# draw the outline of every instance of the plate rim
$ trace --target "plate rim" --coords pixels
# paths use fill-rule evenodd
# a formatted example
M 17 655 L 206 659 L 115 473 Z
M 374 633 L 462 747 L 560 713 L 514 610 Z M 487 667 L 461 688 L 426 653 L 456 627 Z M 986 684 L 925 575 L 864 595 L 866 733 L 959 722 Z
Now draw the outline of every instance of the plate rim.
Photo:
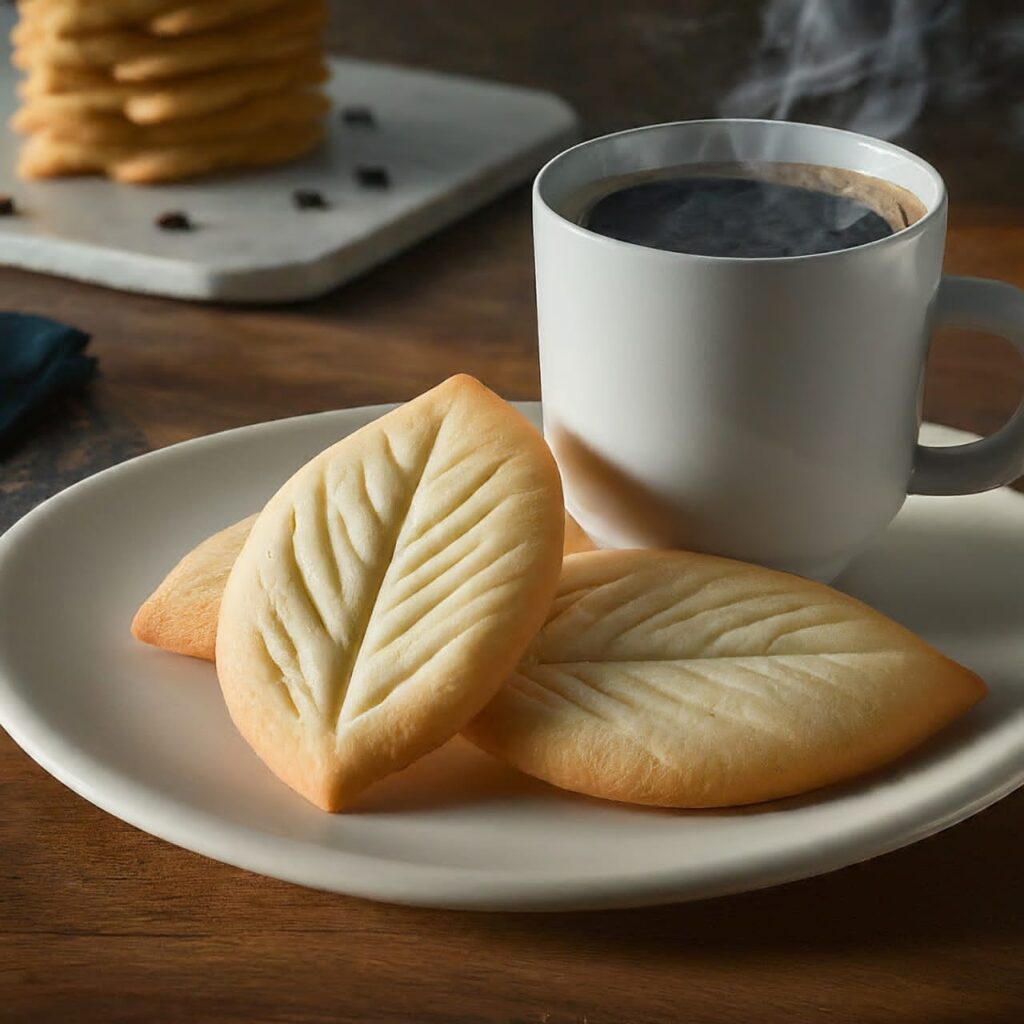
M 1024 785 L 1024 762 L 1013 771 L 1014 751 L 956 782 L 966 797 L 952 802 L 948 793 L 933 793 L 914 806 L 914 828 L 898 828 L 895 820 L 906 817 L 905 806 L 878 817 L 852 839 L 840 829 L 815 841 L 804 839 L 771 854 L 744 859 L 742 852 L 719 860 L 714 870 L 695 875 L 684 866 L 648 871 L 644 876 L 578 873 L 573 876 L 523 876 L 504 871 L 409 862 L 334 848 L 313 848 L 302 840 L 270 834 L 173 801 L 152 800 L 160 792 L 72 747 L 59 748 L 59 737 L 18 695 L 16 686 L 8 678 L 0 649 L 0 724 L 23 751 L 58 781 L 105 812 L 164 841 L 223 863 L 314 889 L 407 905 L 466 910 L 529 910 L 606 909 L 643 906 L 714 897 L 765 888 L 823 874 L 905 847 L 969 818 Z M 197 437 L 136 456 L 87 477 L 43 501 L 0 535 L 0 575 L 22 538 L 84 493 L 104 486 L 113 477 L 158 460 L 186 458 L 198 448 L 285 429 L 301 432 L 316 421 L 338 420 L 348 433 L 400 404 L 384 403 L 269 420 Z M 952 440 L 968 439 L 973 435 L 943 426 L 940 431 Z M 513 402 L 523 413 L 539 413 L 540 402 Z M 329 860 L 332 880 L 324 878 L 323 868 Z

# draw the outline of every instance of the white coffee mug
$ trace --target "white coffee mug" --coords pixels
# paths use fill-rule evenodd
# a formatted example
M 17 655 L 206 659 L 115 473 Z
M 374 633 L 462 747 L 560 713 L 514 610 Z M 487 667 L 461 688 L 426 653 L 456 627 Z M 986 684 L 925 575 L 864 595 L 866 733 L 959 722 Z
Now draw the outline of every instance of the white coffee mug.
M 1003 282 L 941 276 L 947 204 L 943 179 L 926 161 L 890 143 L 822 126 L 754 120 L 709 120 L 650 126 L 589 141 L 559 154 L 537 175 L 533 195 L 541 377 L 546 435 L 562 470 L 568 509 L 601 547 L 681 547 L 726 555 L 829 581 L 892 520 L 908 494 L 965 494 L 1004 485 L 1024 472 L 1024 405 L 1000 431 L 981 441 L 940 449 L 918 445 L 923 371 L 935 321 L 1003 335 L 1024 352 L 1024 292 Z M 819 165 L 855 171 L 901 186 L 920 200 L 925 213 L 912 225 L 876 242 L 820 255 L 754 259 L 700 256 L 654 249 L 594 234 L 566 216 L 567 205 L 587 186 L 607 177 L 698 162 L 766 160 Z

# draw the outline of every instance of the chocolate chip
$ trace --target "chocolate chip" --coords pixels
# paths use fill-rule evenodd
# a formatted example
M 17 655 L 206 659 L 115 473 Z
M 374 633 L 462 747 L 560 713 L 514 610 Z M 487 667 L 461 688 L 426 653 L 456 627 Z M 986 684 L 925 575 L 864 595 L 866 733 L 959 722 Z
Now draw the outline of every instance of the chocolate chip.
M 351 106 L 343 108 L 341 112 L 342 118 L 345 123 L 353 126 L 372 127 L 376 126 L 376 119 L 371 109 L 364 106 Z
M 298 189 L 293 192 L 293 201 L 295 206 L 301 210 L 314 209 L 321 210 L 326 209 L 330 206 L 327 201 L 321 193 L 315 190 L 305 189 Z
M 377 166 L 366 166 L 356 168 L 356 178 L 361 186 L 375 188 L 387 188 L 390 184 L 390 177 L 388 172 L 385 168 Z
M 156 219 L 156 224 L 161 230 L 170 231 L 189 231 L 193 229 L 193 225 L 186 213 L 178 211 L 170 211 L 162 214 Z
M 18 212 L 15 202 L 10 196 L 0 196 L 0 216 L 12 216 L 17 214 Z

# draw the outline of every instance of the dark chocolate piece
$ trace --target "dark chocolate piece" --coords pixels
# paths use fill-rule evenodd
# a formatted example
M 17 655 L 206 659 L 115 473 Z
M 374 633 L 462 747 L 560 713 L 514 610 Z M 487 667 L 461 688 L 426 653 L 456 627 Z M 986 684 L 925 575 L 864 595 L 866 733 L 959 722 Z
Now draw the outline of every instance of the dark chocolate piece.
M 370 108 L 363 106 L 351 106 L 343 108 L 341 113 L 343 121 L 347 124 L 355 126 L 366 127 L 372 127 L 376 126 L 376 120 L 375 116 Z
M 390 177 L 386 168 L 378 166 L 365 166 L 356 168 L 356 178 L 361 186 L 373 188 L 387 188 L 390 184 Z
M 189 231 L 193 229 L 193 225 L 188 215 L 180 211 L 170 211 L 162 214 L 156 219 L 156 224 L 161 230 L 170 231 Z
M 304 210 L 314 209 L 319 210 L 327 209 L 329 205 L 327 201 L 321 193 L 315 190 L 307 189 L 298 189 L 293 192 L 293 202 L 297 209 Z

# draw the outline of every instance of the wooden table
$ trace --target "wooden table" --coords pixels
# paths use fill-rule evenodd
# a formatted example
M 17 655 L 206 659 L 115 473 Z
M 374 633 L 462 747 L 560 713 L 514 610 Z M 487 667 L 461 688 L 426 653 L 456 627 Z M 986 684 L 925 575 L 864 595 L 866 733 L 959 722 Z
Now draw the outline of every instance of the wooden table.
M 1024 1019 L 1024 792 L 915 847 L 820 878 L 716 901 L 639 911 L 541 916 L 450 913 L 390 907 L 304 890 L 203 859 L 137 831 L 86 803 L 49 777 L 0 734 L 0 1020 L 41 1022 L 196 1021 L 211 1022 L 519 1022 L 523 1024 L 693 1024 L 1014 1021 Z M 27 444 L 0 464 L 0 529 L 72 481 L 139 452 L 228 427 L 329 408 L 408 398 L 457 370 L 473 373 L 510 399 L 538 396 L 527 191 L 523 189 L 338 293 L 309 304 L 266 310 L 211 308 L 116 293 L 13 271 L 0 272 L 2 305 L 71 321 L 92 333 L 103 371 L 86 397 L 64 403 Z M 961 153 L 925 120 L 910 140 L 947 170 L 955 189 L 947 269 L 1024 282 L 1024 206 L 1020 205 L 1020 156 L 974 131 Z M 573 74 L 526 38 L 529 19 L 569 23 L 562 7 L 535 0 L 494 25 L 494 36 L 521 49 L 494 46 L 499 76 L 558 87 L 578 104 L 594 129 L 700 113 L 699 98 L 669 109 L 666 86 L 640 88 L 632 107 L 612 109 L 599 91 L 600 65 L 571 64 Z M 992 340 L 953 334 L 938 339 L 930 366 L 925 415 L 938 421 L 987 433 L 1005 419 L 1024 387 L 1024 370 L 1006 347 Z M 351 50 L 362 56 L 399 56 L 472 70 L 481 53 L 470 38 L 443 36 L 471 4 L 454 3 L 421 30 L 426 41 L 414 54 L 385 30 L 400 4 L 384 2 L 355 26 Z M 597 3 L 587 28 L 593 47 L 610 46 L 618 25 L 609 4 Z M 651 33 L 672 5 L 652 2 L 642 6 Z M 708 60 L 732 50 L 712 39 Z M 712 4 L 682 5 L 704 17 Z M 753 4 L 737 5 L 749 23 Z

